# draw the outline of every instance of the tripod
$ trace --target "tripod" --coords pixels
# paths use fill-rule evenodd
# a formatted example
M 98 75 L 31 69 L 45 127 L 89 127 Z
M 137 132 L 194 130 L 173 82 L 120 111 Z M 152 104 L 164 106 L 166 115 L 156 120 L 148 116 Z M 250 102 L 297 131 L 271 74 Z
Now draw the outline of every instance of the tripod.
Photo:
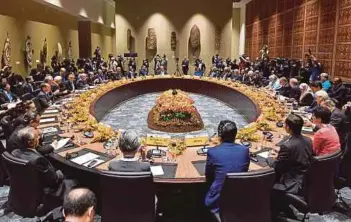
M 176 59 L 176 70 L 174 74 L 176 76 L 182 76 L 181 72 L 180 74 L 179 65 L 179 61 L 180 60 Z

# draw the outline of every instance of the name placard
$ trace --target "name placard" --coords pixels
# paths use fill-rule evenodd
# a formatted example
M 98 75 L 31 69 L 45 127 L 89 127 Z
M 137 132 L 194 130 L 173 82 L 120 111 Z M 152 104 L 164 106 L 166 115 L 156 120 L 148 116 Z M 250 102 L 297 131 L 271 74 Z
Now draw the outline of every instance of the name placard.
M 160 146 L 167 147 L 169 144 L 171 140 L 171 138 L 170 136 L 166 136 L 151 134 L 147 134 L 146 143 L 147 145 L 154 146 Z
M 201 146 L 208 145 L 209 143 L 209 137 L 206 135 L 201 135 L 199 136 L 185 136 L 185 138 L 184 142 L 187 147 L 197 146 Z

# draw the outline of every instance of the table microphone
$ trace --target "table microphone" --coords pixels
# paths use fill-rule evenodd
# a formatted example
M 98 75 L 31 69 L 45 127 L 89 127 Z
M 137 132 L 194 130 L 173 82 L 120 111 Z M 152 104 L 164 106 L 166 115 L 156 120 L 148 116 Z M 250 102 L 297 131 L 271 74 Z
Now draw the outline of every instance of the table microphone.
M 203 148 L 198 149 L 197 152 L 198 155 L 207 155 L 208 148 L 206 147 L 208 142 L 215 136 L 218 134 L 216 133 L 215 133 L 210 137 L 209 138 L 205 143 L 203 147 Z

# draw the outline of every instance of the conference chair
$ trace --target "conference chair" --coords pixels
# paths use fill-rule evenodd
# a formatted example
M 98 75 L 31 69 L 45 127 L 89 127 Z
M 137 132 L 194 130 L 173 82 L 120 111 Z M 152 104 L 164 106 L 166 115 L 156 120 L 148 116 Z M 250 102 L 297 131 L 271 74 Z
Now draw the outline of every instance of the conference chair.
M 42 112 L 43 110 L 41 105 L 37 97 L 33 98 L 32 100 L 35 105 L 36 109 L 38 112 Z
M 155 220 L 155 193 L 153 179 L 151 172 L 117 172 L 105 171 L 101 173 L 100 184 L 102 208 L 102 215 L 101 213 L 102 222 L 116 222 L 114 221 L 123 222 L 151 222 Z
M 4 116 L 0 121 L 0 124 L 3 130 L 4 134 L 4 138 L 7 140 L 10 136 L 12 133 L 14 129 L 13 125 L 12 124 L 12 117 L 9 115 Z
M 332 208 L 336 201 L 337 197 L 335 192 L 334 183 L 334 178 L 336 174 L 341 155 L 341 152 L 337 152 L 332 154 L 323 156 L 314 157 L 308 170 L 305 175 L 304 179 L 303 190 L 303 196 L 296 195 L 287 193 L 285 195 L 287 202 L 292 204 L 297 210 L 307 216 L 307 213 L 317 213 L 321 214 L 326 213 L 332 210 Z
M 7 172 L 9 176 L 10 184 L 10 190 L 9 197 L 8 201 L 10 210 L 19 215 L 23 217 L 28 217 L 41 216 L 46 212 L 43 212 L 43 206 L 41 203 L 43 195 L 43 189 L 39 181 L 36 171 L 33 166 L 30 165 L 28 161 L 17 158 L 13 156 L 8 152 L 4 152 L 2 155 L 3 162 Z
M 27 93 L 23 95 L 22 94 L 21 99 L 23 101 L 27 101 L 33 99 L 33 95 L 31 93 Z
M 220 213 L 216 217 L 217 221 L 226 222 L 238 221 L 243 222 L 271 222 L 271 216 L 270 206 L 271 200 L 271 192 L 275 179 L 275 174 L 274 169 L 267 169 L 269 170 L 256 171 L 241 173 L 231 173 L 227 174 L 220 197 L 219 203 Z
M 343 149 L 343 155 L 342 153 L 339 169 L 339 173 L 337 179 L 337 183 L 340 188 L 347 186 L 351 186 L 351 132 L 348 132 L 345 136 L 345 140 L 343 144 L 342 151 Z
M 8 177 L 3 162 L 3 161 L 0 157 L 0 187 L 4 186 L 6 182 L 6 178 Z M 6 150 L 2 142 L 0 140 L 0 154 L 4 153 Z

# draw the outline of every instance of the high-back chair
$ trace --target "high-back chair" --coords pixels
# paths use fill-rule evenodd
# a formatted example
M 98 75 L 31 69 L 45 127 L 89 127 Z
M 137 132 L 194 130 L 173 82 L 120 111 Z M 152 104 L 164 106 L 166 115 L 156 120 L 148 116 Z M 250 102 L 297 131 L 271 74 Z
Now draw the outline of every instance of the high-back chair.
M 153 179 L 151 172 L 116 172 L 106 171 L 101 173 L 100 183 L 101 183 L 102 221 L 105 222 L 113 222 L 117 221 L 122 222 L 153 222 L 155 219 L 155 193 Z

